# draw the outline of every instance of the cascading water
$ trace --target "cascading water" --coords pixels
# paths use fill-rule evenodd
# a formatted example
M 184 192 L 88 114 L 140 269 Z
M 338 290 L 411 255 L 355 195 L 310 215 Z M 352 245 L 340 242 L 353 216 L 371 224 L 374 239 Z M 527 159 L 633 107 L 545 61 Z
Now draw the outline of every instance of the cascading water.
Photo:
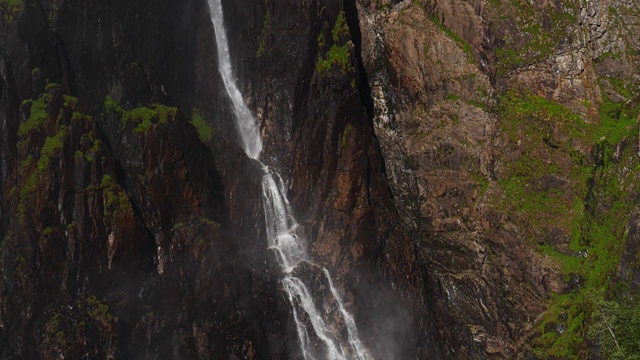
M 293 216 L 285 193 L 283 181 L 277 172 L 261 163 L 264 169 L 262 184 L 262 193 L 267 235 L 270 249 L 274 250 L 283 274 L 281 283 L 290 303 L 303 358 L 308 359 L 321 358 L 335 360 L 349 359 L 370 360 L 372 357 L 359 339 L 354 319 L 347 311 L 334 285 L 329 271 L 313 263 L 308 256 L 306 246 L 306 239 L 295 232 L 298 226 Z M 233 77 L 226 33 L 224 27 L 221 0 L 208 0 L 210 15 L 215 31 L 219 68 L 225 89 L 233 106 L 235 121 L 245 153 L 252 158 L 258 160 L 262 149 L 262 142 L 255 118 L 246 105 Z M 323 293 L 324 299 L 315 299 L 301 274 L 314 270 L 324 278 L 330 291 Z M 321 301 L 326 305 L 319 310 L 315 300 Z M 336 311 L 329 311 L 333 307 Z
M 262 141 L 254 118 L 251 112 L 246 105 L 242 95 L 236 85 L 232 72 L 231 63 L 226 34 L 223 23 L 222 6 L 220 0 L 209 0 L 208 3 L 212 22 L 214 26 L 218 55 L 218 65 L 225 89 L 233 106 L 235 117 L 235 122 L 242 141 L 243 148 L 248 156 L 257 160 L 262 149 Z

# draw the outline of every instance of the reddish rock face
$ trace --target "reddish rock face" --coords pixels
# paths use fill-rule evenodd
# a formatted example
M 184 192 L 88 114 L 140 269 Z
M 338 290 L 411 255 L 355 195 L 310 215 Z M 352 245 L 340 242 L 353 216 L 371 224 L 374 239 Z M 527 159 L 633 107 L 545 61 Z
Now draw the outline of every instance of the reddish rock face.
M 637 18 L 628 3 L 613 1 L 584 4 L 541 1 L 512 3 L 489 1 L 424 1 L 415 2 L 357 1 L 363 38 L 362 57 L 370 80 L 375 107 L 374 124 L 395 205 L 420 248 L 420 261 L 427 270 L 427 301 L 435 312 L 436 327 L 445 358 L 470 359 L 587 356 L 590 341 L 599 341 L 584 334 L 590 323 L 580 321 L 581 334 L 565 332 L 567 316 L 589 316 L 579 308 L 586 293 L 610 286 L 606 281 L 588 290 L 575 291 L 573 279 L 590 276 L 589 265 L 577 272 L 566 271 L 568 261 L 583 256 L 573 250 L 577 243 L 586 244 L 587 251 L 599 252 L 596 242 L 588 232 L 577 234 L 575 224 L 586 230 L 605 222 L 599 201 L 611 205 L 616 196 L 603 189 L 616 178 L 626 184 L 637 176 L 631 170 L 623 181 L 618 166 L 600 170 L 604 163 L 618 161 L 615 156 L 593 163 L 593 138 L 568 131 L 568 126 L 603 128 L 603 103 L 621 101 L 609 80 L 637 74 L 638 57 L 634 55 L 616 57 L 610 65 L 601 54 L 611 47 L 627 55 L 629 51 L 603 39 L 626 38 L 629 29 L 613 25 L 613 18 Z M 614 216 L 620 220 L 608 230 L 618 234 L 613 246 L 622 254 L 627 235 L 622 235 L 629 211 L 620 211 Z M 605 137 L 598 140 L 613 153 L 624 154 L 624 145 Z M 629 236 L 624 254 L 635 251 L 633 217 L 627 225 Z M 627 265 L 633 256 L 622 256 L 623 277 L 634 279 Z M 577 305 L 550 303 L 559 294 L 575 300 Z M 606 277 L 616 279 L 616 257 Z M 634 125 L 630 125 L 622 140 L 635 137 Z M 630 109 L 638 106 L 633 96 L 626 98 Z M 577 209 L 594 209 L 592 219 Z M 626 209 L 636 208 L 635 200 L 628 201 Z M 596 168 L 596 177 L 589 180 L 587 174 Z M 638 111 L 629 110 L 631 122 Z M 579 167 L 586 171 L 580 176 L 575 171 Z M 638 82 L 623 82 L 627 88 Z M 540 340 L 544 334 L 554 340 Z M 572 345 L 557 345 L 563 341 Z

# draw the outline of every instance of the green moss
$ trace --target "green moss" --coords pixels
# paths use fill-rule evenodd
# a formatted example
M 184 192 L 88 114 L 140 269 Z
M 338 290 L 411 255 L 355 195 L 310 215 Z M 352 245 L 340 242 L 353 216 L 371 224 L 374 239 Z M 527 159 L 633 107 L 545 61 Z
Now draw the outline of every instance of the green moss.
M 540 120 L 540 116 L 552 119 L 563 118 L 572 120 L 560 129 L 567 131 L 573 129 L 585 146 L 592 146 L 598 159 L 596 167 L 585 159 L 583 155 L 573 154 L 574 168 L 570 173 L 574 188 L 584 188 L 575 194 L 586 201 L 583 205 L 577 203 L 571 225 L 573 231 L 568 248 L 562 252 L 549 245 L 540 246 L 539 250 L 558 262 L 568 282 L 579 280 L 579 285 L 573 291 L 551 301 L 539 324 L 539 337 L 532 342 L 533 351 L 542 358 L 583 359 L 589 354 L 587 339 L 601 346 L 603 358 L 622 359 L 632 358 L 639 352 L 640 336 L 628 329 L 636 329 L 640 321 L 639 303 L 630 306 L 628 290 L 621 298 L 614 298 L 612 290 L 620 281 L 616 276 L 625 244 L 627 222 L 635 204 L 628 194 L 640 179 L 640 166 L 633 146 L 617 147 L 626 138 L 636 144 L 638 140 L 637 123 L 633 120 L 638 111 L 625 104 L 615 104 L 604 96 L 604 100 L 600 107 L 600 118 L 597 124 L 583 124 L 560 107 L 547 102 L 526 97 L 514 102 L 519 110 L 508 113 L 521 115 L 530 122 Z M 563 328 L 562 333 L 552 334 L 544 329 Z M 558 150 L 566 153 L 571 151 L 570 147 L 559 144 Z M 617 155 L 618 160 L 613 161 L 616 150 L 621 148 L 623 153 Z M 558 214 L 558 219 L 567 218 L 567 214 Z M 615 334 L 618 345 L 614 343 L 611 331 Z M 534 141 L 541 141 L 540 137 L 533 136 Z M 576 121 L 580 126 L 571 127 Z
M 334 44 L 330 49 L 325 57 L 319 57 L 316 64 L 316 72 L 323 76 L 327 75 L 334 67 L 340 70 L 341 73 L 347 73 L 351 66 L 350 59 L 350 50 L 348 44 L 338 46 Z
M 86 160 L 91 163 L 94 163 L 97 155 L 100 151 L 102 146 L 102 142 L 98 139 L 94 139 L 92 147 L 86 152 L 85 157 Z
M 40 155 L 35 170 L 30 174 L 20 190 L 19 221 L 23 223 L 26 219 L 26 216 L 28 205 L 32 195 L 41 185 L 42 176 L 48 171 L 50 163 L 50 159 L 61 151 L 63 147 L 63 140 L 68 133 L 68 128 L 63 125 L 55 136 L 46 138 L 44 144 L 40 150 Z
M 211 226 L 215 228 L 219 228 L 220 226 L 218 223 L 210 219 L 203 217 L 199 217 L 200 222 L 201 222 L 207 225 Z
M 436 24 L 445 35 L 456 42 L 457 46 L 462 49 L 469 63 L 473 63 L 475 62 L 472 48 L 469 43 L 464 40 L 457 34 L 450 29 L 444 26 L 440 21 L 438 17 L 434 15 L 431 18 L 434 24 Z
M 339 13 L 333 28 L 332 31 L 332 37 L 335 44 L 340 43 L 342 38 L 349 38 L 349 31 L 348 26 L 346 20 L 346 16 L 345 12 L 341 10 Z
M 76 97 L 65 95 L 63 96 L 64 100 L 64 106 L 67 107 L 71 108 L 75 108 L 78 102 L 78 98 Z
M 256 52 L 256 56 L 259 57 L 263 56 L 265 54 L 267 37 L 271 35 L 272 29 L 272 25 L 271 14 L 269 9 L 267 9 L 264 20 L 263 21 L 263 25 L 261 35 L 259 38 L 258 48 Z
M 55 89 L 61 89 L 61 85 L 57 83 L 50 82 L 45 85 L 45 91 L 47 91 Z
M 526 66 L 546 59 L 554 54 L 557 46 L 565 41 L 567 37 L 571 35 L 577 25 L 577 16 L 581 8 L 579 0 L 569 0 L 558 3 L 547 3 L 540 7 L 535 3 L 518 0 L 508 0 L 504 1 L 489 0 L 490 12 L 496 15 L 499 19 L 494 26 L 501 26 L 507 29 L 512 29 L 509 33 L 504 35 L 503 47 L 496 49 L 497 65 L 497 76 L 504 76 L 514 69 L 522 66 Z
M 186 224 L 183 222 L 178 222 L 176 223 L 175 223 L 171 230 L 171 231 L 175 231 L 180 229 L 184 227 Z
M 100 301 L 97 297 L 93 295 L 89 295 L 86 299 L 86 303 L 88 308 L 88 314 L 92 319 L 97 320 L 105 320 L 109 322 L 113 320 L 113 316 L 109 313 L 109 306 Z
M 152 106 L 157 115 L 159 124 L 167 125 L 170 119 L 172 120 L 176 118 L 177 114 L 177 107 L 169 107 L 165 105 L 159 104 L 154 104 Z
M 523 130 L 529 127 L 529 130 L 535 130 L 530 126 L 536 126 L 545 128 L 545 132 L 550 130 L 549 126 L 559 126 L 559 130 L 574 139 L 587 140 L 593 136 L 594 128 L 579 116 L 563 105 L 540 96 L 528 94 L 521 94 L 515 91 L 511 91 L 500 97 L 500 102 L 498 110 L 502 117 L 509 120 L 506 125 L 505 129 L 509 134 L 513 141 L 515 133 L 519 130 Z M 562 149 L 569 152 L 573 151 L 568 144 L 555 144 L 561 146 Z M 541 129 L 537 128 L 538 134 Z M 546 132 L 541 135 L 548 135 Z
M 51 27 L 54 24 L 58 17 L 58 15 L 60 11 L 60 4 L 55 2 L 51 2 L 48 8 L 47 15 L 47 21 Z
M 324 35 L 325 34 L 321 31 L 318 36 L 317 38 L 318 48 L 321 52 L 322 51 L 325 49 L 326 45 L 326 41 Z
M 160 124 L 168 124 L 169 119 L 174 120 L 177 114 L 177 108 L 158 104 L 153 104 L 150 108 L 144 107 L 140 107 L 124 112 L 123 117 L 123 124 L 125 124 L 129 121 L 135 121 L 138 125 L 133 130 L 134 133 L 139 133 L 148 132 L 155 121 Z
M 522 65 L 523 61 L 522 57 L 520 52 L 512 49 L 506 48 L 496 48 L 496 54 L 497 62 L 499 65 L 497 68 L 497 75 L 501 76 L 505 75 L 510 71 Z
M 46 236 L 51 234 L 52 232 L 53 234 L 54 228 L 50 227 L 47 227 L 41 231 L 41 235 Z
M 125 128 L 130 122 L 137 124 L 133 129 L 133 133 L 143 133 L 149 131 L 152 127 L 153 124 L 158 123 L 164 125 L 168 124 L 170 120 L 174 120 L 177 115 L 177 108 L 159 104 L 152 104 L 151 107 L 142 106 L 128 110 L 123 109 L 120 105 L 109 96 L 107 96 L 103 104 L 106 113 L 120 113 L 122 124 Z
M 114 100 L 111 96 L 107 96 L 105 99 L 103 106 L 106 112 L 108 113 L 119 112 L 123 112 L 123 110 L 119 103 Z
M 5 23 L 11 23 L 17 15 L 21 13 L 24 9 L 24 0 L 0 0 L 0 9 L 2 12 Z
M 45 333 L 49 336 L 51 336 L 60 333 L 60 328 L 61 316 L 59 312 L 60 311 L 54 311 L 51 317 L 50 317 L 45 325 Z
M 24 137 L 31 132 L 40 128 L 44 125 L 49 117 L 47 111 L 47 104 L 49 100 L 49 96 L 42 95 L 35 101 L 31 100 L 27 100 L 23 101 L 22 106 L 30 106 L 30 114 L 26 121 L 20 124 L 18 131 L 18 137 Z
M 28 155 L 21 163 L 21 165 L 23 169 L 27 169 L 31 167 L 32 164 L 33 166 L 34 161 L 32 156 L 30 155 Z
M 344 149 L 346 147 L 349 136 L 350 133 L 352 129 L 352 125 L 351 124 L 347 124 L 344 129 L 342 133 L 341 140 L 341 148 L 343 148 Z
M 316 63 L 316 72 L 322 76 L 326 76 L 334 69 L 339 70 L 342 74 L 346 74 L 351 68 L 351 59 L 349 42 L 343 42 L 343 40 L 349 38 L 349 30 L 346 21 L 346 16 L 343 10 L 339 12 L 335 25 L 332 29 L 332 37 L 333 43 L 325 55 L 323 56 L 321 51 L 319 54 Z M 318 45 L 321 50 L 325 47 L 324 35 L 321 33 L 318 38 Z
M 104 215 L 106 217 L 115 216 L 132 211 L 131 204 L 127 195 L 118 185 L 111 175 L 104 174 L 99 187 L 102 191 L 103 195 Z
M 194 226 L 206 225 L 214 229 L 220 228 L 219 223 L 205 217 L 192 216 L 185 220 L 179 221 L 175 223 L 171 230 L 172 231 L 177 231 L 184 228 L 190 228 Z
M 627 99 L 632 98 L 632 94 L 629 88 L 633 88 L 633 84 L 622 78 L 618 77 L 607 77 L 606 80 L 616 92 Z M 606 93 L 603 93 L 603 97 L 607 97 Z
M 145 313 L 144 318 L 145 320 L 151 322 L 155 321 L 157 317 L 155 313 L 151 311 Z
M 214 131 L 213 127 L 206 121 L 197 108 L 193 108 L 192 112 L 192 116 L 190 122 L 196 129 L 200 140 L 202 143 L 206 143 L 210 141 L 213 137 Z
M 612 101 L 603 92 L 603 102 L 599 108 L 599 116 L 600 120 L 595 135 L 595 141 L 605 141 L 610 144 L 614 145 L 619 143 L 623 138 L 638 134 L 638 125 L 635 119 L 637 115 L 637 110 L 628 108 L 623 104 L 616 103 Z M 620 87 L 623 88 L 622 84 Z
M 67 135 L 67 128 L 63 125 L 60 129 L 56 136 L 46 138 L 40 154 L 40 158 L 38 162 L 37 169 L 39 171 L 45 171 L 48 167 L 49 163 L 49 159 L 55 154 L 61 151 L 63 147 L 62 139 Z
M 134 128 L 133 132 L 145 132 L 149 130 L 152 124 L 151 120 L 156 115 L 155 111 L 149 108 L 145 107 L 140 107 L 124 112 L 122 118 L 123 125 L 126 125 L 130 121 L 134 121 L 139 124 Z

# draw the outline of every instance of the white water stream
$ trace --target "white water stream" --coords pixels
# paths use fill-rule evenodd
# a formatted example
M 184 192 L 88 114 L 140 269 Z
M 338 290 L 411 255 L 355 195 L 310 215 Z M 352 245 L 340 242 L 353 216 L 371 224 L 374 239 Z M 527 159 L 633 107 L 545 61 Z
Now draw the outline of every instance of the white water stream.
M 305 360 L 314 359 L 343 360 L 351 359 L 370 360 L 371 356 L 358 337 L 355 321 L 345 308 L 340 296 L 335 288 L 329 271 L 313 263 L 307 253 L 307 240 L 296 232 L 298 225 L 293 216 L 280 175 L 272 169 L 262 163 L 264 170 L 262 181 L 262 195 L 269 249 L 274 250 L 282 270 L 281 284 L 290 302 L 302 355 Z M 211 20 L 214 26 L 218 56 L 219 70 L 227 93 L 233 107 L 236 126 L 241 138 L 243 148 L 248 157 L 258 160 L 262 149 L 262 142 L 256 120 L 246 105 L 233 76 L 226 33 L 224 27 L 221 0 L 208 0 Z M 303 271 L 302 264 L 306 264 L 318 270 L 325 279 L 330 291 L 321 294 L 329 298 L 315 299 L 310 290 L 298 273 Z M 335 304 L 336 311 L 330 311 L 331 306 L 317 307 L 318 300 L 325 304 Z

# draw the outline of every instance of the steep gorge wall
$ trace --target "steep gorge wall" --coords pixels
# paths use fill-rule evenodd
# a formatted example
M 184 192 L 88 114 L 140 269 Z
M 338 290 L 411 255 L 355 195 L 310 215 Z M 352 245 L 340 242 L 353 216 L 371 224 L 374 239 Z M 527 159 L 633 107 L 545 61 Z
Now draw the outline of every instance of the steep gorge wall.
M 628 270 L 635 246 L 633 214 L 637 203 L 634 183 L 637 176 L 638 60 L 634 34 L 638 23 L 638 4 L 612 1 L 585 2 L 509 1 L 359 1 L 364 63 L 371 81 L 376 109 L 374 124 L 397 208 L 422 249 L 422 261 L 428 272 L 428 301 L 434 309 L 438 332 L 447 358 L 573 358 L 627 356 L 634 353 L 634 340 L 621 333 L 635 321 L 636 287 Z M 616 347 L 601 323 L 623 313 L 610 311 L 620 303 L 627 318 L 612 329 L 627 344 Z
M 218 77 L 213 34 L 204 2 L 134 2 L 27 1 L 3 3 L 3 164 L 2 252 L 3 260 L 2 334 L 0 341 L 4 357 L 39 358 L 71 357 L 162 358 L 295 357 L 297 345 L 284 297 L 278 290 L 275 262 L 264 249 L 266 243 L 258 182 L 261 170 L 237 146 L 234 126 Z M 371 123 L 354 44 L 342 3 L 279 1 L 243 3 L 224 1 L 235 71 L 250 107 L 255 110 L 267 145 L 263 161 L 277 165 L 285 180 L 296 215 L 311 239 L 312 256 L 331 269 L 349 310 L 354 312 L 367 344 L 383 358 L 439 356 L 424 295 L 423 269 L 417 266 L 415 249 L 391 200 L 382 161 Z

